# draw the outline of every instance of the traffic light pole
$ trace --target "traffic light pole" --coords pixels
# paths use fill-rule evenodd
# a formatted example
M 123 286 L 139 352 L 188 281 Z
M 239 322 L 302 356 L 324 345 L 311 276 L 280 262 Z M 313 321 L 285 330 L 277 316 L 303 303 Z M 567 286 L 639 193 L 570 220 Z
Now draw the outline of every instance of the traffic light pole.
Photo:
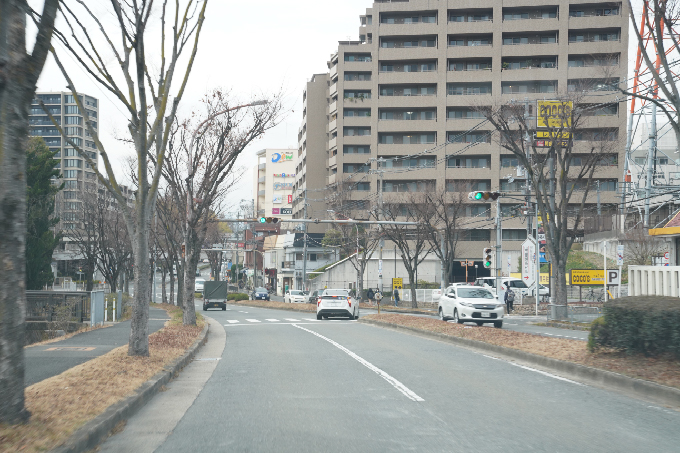
M 500 288 L 499 284 L 502 272 L 502 266 L 501 262 L 502 252 L 502 221 L 501 212 L 500 197 L 496 201 L 496 211 L 497 209 L 496 218 L 496 256 L 495 260 L 496 262 L 496 266 L 497 288 Z

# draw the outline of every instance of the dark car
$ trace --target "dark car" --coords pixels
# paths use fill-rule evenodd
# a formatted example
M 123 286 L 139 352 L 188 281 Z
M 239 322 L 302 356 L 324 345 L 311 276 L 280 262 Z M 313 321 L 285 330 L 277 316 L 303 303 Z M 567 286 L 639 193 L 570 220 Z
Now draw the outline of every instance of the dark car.
M 258 287 L 253 290 L 250 295 L 251 300 L 265 300 L 269 301 L 270 297 L 269 293 L 266 288 L 260 287 Z
M 309 295 L 308 299 L 308 303 L 317 303 L 319 296 L 319 291 L 314 291 Z

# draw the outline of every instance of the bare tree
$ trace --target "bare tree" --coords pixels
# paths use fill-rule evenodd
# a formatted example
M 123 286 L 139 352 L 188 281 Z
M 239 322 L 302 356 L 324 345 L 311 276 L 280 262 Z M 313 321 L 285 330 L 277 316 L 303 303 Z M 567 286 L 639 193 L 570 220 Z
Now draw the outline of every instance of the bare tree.
M 432 250 L 441 261 L 444 270 L 443 283 L 446 288 L 449 284 L 449 278 L 453 271 L 458 243 L 462 229 L 462 219 L 465 215 L 465 206 L 461 193 L 453 193 L 441 190 L 436 192 L 427 192 L 424 196 L 424 203 L 414 205 L 415 209 L 425 210 L 421 217 L 430 219 L 430 223 L 424 223 L 423 227 Z
M 63 220 L 67 220 L 76 227 L 68 231 L 67 237 L 70 243 L 74 244 L 77 248 L 84 265 L 83 269 L 86 283 L 86 291 L 92 291 L 93 287 L 93 275 L 97 264 L 99 248 L 98 239 L 98 229 L 100 209 L 99 205 L 100 201 L 96 190 L 85 190 L 80 201 L 72 201 L 64 202 L 79 208 L 72 212 L 64 212 L 62 215 Z
M 50 47 L 59 0 L 45 0 L 41 16 L 34 12 L 32 16 L 37 28 L 34 46 L 29 54 L 26 47 L 27 33 L 26 27 L 27 13 L 31 11 L 26 0 L 0 0 L 0 260 L 3 264 L 3 270 L 0 274 L 0 374 L 0 423 L 17 423 L 27 421 L 30 415 L 24 406 L 24 353 L 26 300 L 25 291 L 26 199 L 26 150 L 28 145 L 29 109 L 35 94 L 36 84 L 41 73 Z
M 111 292 L 116 292 L 120 275 L 132 261 L 132 246 L 123 215 L 115 199 L 107 199 L 106 194 L 100 194 L 97 205 L 96 228 L 97 233 L 98 255 L 97 267 L 110 285 Z
M 674 130 L 678 148 L 680 149 L 680 123 L 677 112 L 680 111 L 680 91 L 678 84 L 677 70 L 673 69 L 680 55 L 680 44 L 677 33 L 677 18 L 680 11 L 680 4 L 676 1 L 661 0 L 643 1 L 643 24 L 636 18 L 632 3 L 628 0 L 628 10 L 640 53 L 651 79 L 644 84 L 640 83 L 636 86 L 627 87 L 619 86 L 619 90 L 623 93 L 655 104 L 663 113 Z M 654 46 L 653 50 L 647 49 L 645 45 L 648 37 Z M 644 25 L 645 32 L 641 35 L 641 29 Z
M 400 251 L 403 264 L 408 275 L 411 294 L 411 303 L 413 308 L 417 308 L 416 285 L 416 278 L 417 268 L 432 250 L 431 244 L 425 227 L 421 226 L 386 224 L 380 224 L 380 230 L 386 239 L 391 240 Z M 398 221 L 415 222 L 421 225 L 426 225 L 432 222 L 433 214 L 432 206 L 428 209 L 424 208 L 425 202 L 425 195 L 421 193 L 409 193 L 393 201 L 383 209 L 383 220 L 394 222 Z M 373 213 L 377 217 L 377 211 Z
M 668 244 L 664 241 L 649 235 L 647 229 L 632 229 L 626 233 L 625 238 L 624 258 L 627 265 L 649 265 L 653 264 L 653 257 L 661 256 L 668 249 Z
M 181 244 L 183 239 L 182 232 L 182 213 L 174 203 L 172 198 L 167 190 L 160 194 L 157 203 L 158 224 L 157 231 L 157 243 L 161 252 L 161 257 L 168 270 L 170 283 L 170 302 L 175 305 L 175 280 L 177 276 L 182 275 L 183 264 Z M 182 285 L 182 280 L 177 278 L 178 287 L 177 294 L 177 302 L 183 300 Z
M 204 248 L 211 248 L 216 244 L 224 245 L 225 239 L 225 235 L 231 231 L 225 223 L 212 222 L 208 224 L 205 239 Z M 211 269 L 211 273 L 215 281 L 221 280 L 221 275 L 223 252 L 221 251 L 217 251 L 215 252 L 206 252 Z
M 148 298 L 151 274 L 149 259 L 149 234 L 171 126 L 185 90 L 197 51 L 208 0 L 163 1 L 159 4 L 151 0 L 126 1 L 110 0 L 112 21 L 103 21 L 85 0 L 59 0 L 65 23 L 64 30 L 55 34 L 60 42 L 91 78 L 95 80 L 118 101 L 128 116 L 130 139 L 136 154 L 137 191 L 134 207 L 129 206 L 114 174 L 110 157 L 93 123 L 94 119 L 78 94 L 77 88 L 53 47 L 51 52 L 85 121 L 86 130 L 92 137 L 104 162 L 105 171 L 101 172 L 97 165 L 81 147 L 65 135 L 61 127 L 43 105 L 44 109 L 66 142 L 74 148 L 96 172 L 99 180 L 119 202 L 133 246 L 135 287 L 128 354 L 132 356 L 148 356 Z M 151 62 L 148 57 L 153 53 L 147 46 L 147 36 L 149 21 L 156 18 L 160 20 L 159 34 L 160 42 L 159 61 Z M 172 87 L 177 74 L 181 79 L 179 87 L 175 92 Z M 187 49 L 190 53 L 186 58 L 183 54 Z
M 610 165 L 617 157 L 618 137 L 615 130 L 597 127 L 597 119 L 590 114 L 602 105 L 591 106 L 582 102 L 582 98 L 575 96 L 565 96 L 552 107 L 544 108 L 533 114 L 529 105 L 515 103 L 494 107 L 495 106 L 478 108 L 498 133 L 501 147 L 511 152 L 518 160 L 526 173 L 537 200 L 538 209 L 542 216 L 546 237 L 547 251 L 553 266 L 556 299 L 558 304 L 566 306 L 567 301 L 566 284 L 566 267 L 568 254 L 581 225 L 584 209 L 595 180 L 594 176 L 600 165 Z M 548 138 L 536 137 L 537 123 L 544 127 L 541 132 Z M 566 308 L 561 315 L 566 317 Z
M 167 183 L 174 203 L 187 213 L 182 232 L 185 249 L 183 317 L 184 325 L 196 325 L 194 294 L 196 269 L 209 224 L 215 220 L 216 206 L 242 175 L 234 168 L 238 157 L 246 147 L 278 123 L 281 110 L 280 98 L 276 96 L 267 103 L 259 102 L 243 105 L 234 104 L 227 93 L 215 90 L 204 98 L 203 103 L 207 111 L 195 128 L 192 121 L 176 122 L 172 131 L 167 163 L 163 170 L 163 177 Z

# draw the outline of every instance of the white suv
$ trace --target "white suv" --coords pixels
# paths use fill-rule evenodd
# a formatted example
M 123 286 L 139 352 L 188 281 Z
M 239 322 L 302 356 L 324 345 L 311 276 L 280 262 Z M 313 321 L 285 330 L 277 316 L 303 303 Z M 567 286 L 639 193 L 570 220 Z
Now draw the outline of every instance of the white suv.
M 359 319 L 359 307 L 354 298 L 350 295 L 348 290 L 342 289 L 326 289 L 320 295 L 317 302 L 317 320 L 325 319 L 331 316 L 338 316 L 349 317 L 349 319 Z
M 484 323 L 493 323 L 495 328 L 501 328 L 503 323 L 504 311 L 504 304 L 499 303 L 495 296 L 487 288 L 464 286 L 449 286 L 439 300 L 438 309 L 440 319 L 445 320 L 451 318 L 458 323 L 469 322 L 474 322 L 480 326 Z

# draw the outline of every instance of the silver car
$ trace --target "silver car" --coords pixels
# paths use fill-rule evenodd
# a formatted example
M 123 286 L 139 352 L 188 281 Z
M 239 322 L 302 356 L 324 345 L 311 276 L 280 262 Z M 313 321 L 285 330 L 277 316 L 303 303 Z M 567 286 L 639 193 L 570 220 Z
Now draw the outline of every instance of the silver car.
M 456 323 L 473 322 L 480 326 L 486 323 L 493 323 L 495 328 L 501 328 L 503 323 L 505 305 L 499 302 L 493 294 L 486 288 L 471 286 L 451 286 L 446 289 L 444 293 L 440 298 L 438 305 L 439 318 L 443 320 L 453 319 Z

